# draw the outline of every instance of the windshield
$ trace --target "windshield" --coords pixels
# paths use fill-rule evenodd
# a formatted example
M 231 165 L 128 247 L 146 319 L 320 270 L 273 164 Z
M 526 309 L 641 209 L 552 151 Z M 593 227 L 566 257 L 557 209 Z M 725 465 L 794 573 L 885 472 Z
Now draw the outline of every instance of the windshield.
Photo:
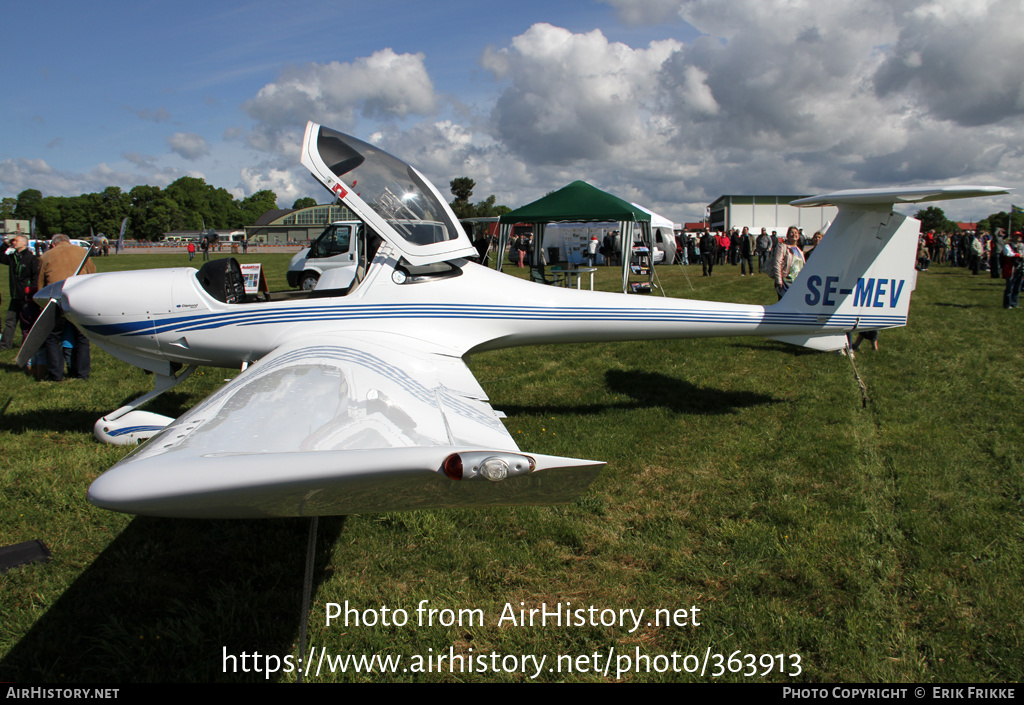
M 386 221 L 409 243 L 415 245 L 427 245 L 456 239 L 459 235 L 458 226 L 450 220 L 443 205 L 414 169 L 405 163 L 374 146 L 350 136 L 321 126 L 317 142 L 317 149 L 323 161 L 334 175 L 340 178 L 382 218 Z

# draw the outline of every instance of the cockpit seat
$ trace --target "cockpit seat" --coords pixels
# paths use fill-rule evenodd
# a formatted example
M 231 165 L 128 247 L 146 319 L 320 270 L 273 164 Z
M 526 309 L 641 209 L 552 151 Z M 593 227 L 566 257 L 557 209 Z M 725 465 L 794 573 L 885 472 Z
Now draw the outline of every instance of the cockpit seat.
M 217 300 L 227 304 L 244 303 L 246 298 L 244 278 L 238 261 L 234 258 L 223 258 L 210 261 L 203 265 L 196 275 L 201 285 L 208 294 Z

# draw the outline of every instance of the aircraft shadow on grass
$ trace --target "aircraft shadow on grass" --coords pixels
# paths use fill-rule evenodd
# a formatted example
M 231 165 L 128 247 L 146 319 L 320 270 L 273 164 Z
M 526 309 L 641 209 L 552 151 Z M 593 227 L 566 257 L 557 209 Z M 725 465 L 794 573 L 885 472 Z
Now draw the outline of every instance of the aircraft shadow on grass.
M 665 408 L 674 413 L 683 414 L 714 415 L 735 413 L 742 408 L 779 403 L 780 400 L 768 395 L 747 391 L 726 391 L 709 387 L 703 387 L 667 375 L 636 370 L 611 369 L 605 372 L 605 383 L 608 390 L 625 398 L 612 404 L 520 406 L 506 404 L 501 407 L 510 417 L 519 416 L 542 415 L 553 413 L 586 414 L 599 414 L 611 409 Z
M 778 341 L 766 339 L 731 343 L 729 347 L 753 350 L 763 353 L 767 351 L 782 353 L 793 358 L 807 356 L 823 355 L 822 351 L 801 347 Z
M 0 429 L 14 434 L 22 434 L 29 430 L 36 432 L 42 432 L 79 433 L 91 426 L 95 419 L 95 411 L 91 409 L 63 410 L 57 413 L 51 410 L 41 409 L 22 413 L 5 413 L 0 416 Z
M 243 652 L 279 655 L 297 654 L 309 520 L 303 519 L 249 520 L 189 520 L 137 517 L 121 532 L 0 661 L 0 681 L 37 682 L 195 682 L 228 681 L 268 682 L 263 673 L 241 673 L 241 658 L 234 660 L 240 672 L 223 672 L 224 652 L 238 656 Z M 319 523 L 313 592 L 326 578 L 330 551 L 343 529 L 345 517 L 324 517 Z M 50 566 L 31 566 L 14 570 L 48 571 Z
M 16 434 L 23 433 L 27 430 L 47 432 L 80 433 L 92 427 L 96 419 L 104 411 L 95 409 L 67 409 L 57 413 L 45 409 L 13 414 L 4 413 L 7 408 L 0 404 L 0 429 Z M 158 413 L 168 414 L 175 418 L 187 411 L 192 400 L 188 394 L 177 392 L 169 392 L 154 402 L 153 407 Z

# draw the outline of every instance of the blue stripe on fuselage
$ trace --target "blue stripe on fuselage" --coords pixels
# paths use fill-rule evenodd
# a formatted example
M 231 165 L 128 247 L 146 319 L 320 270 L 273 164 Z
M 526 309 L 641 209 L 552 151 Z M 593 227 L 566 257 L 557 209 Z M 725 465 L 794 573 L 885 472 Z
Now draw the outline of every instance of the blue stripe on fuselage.
M 329 306 L 213 312 L 151 320 L 84 326 L 88 331 L 107 336 L 117 335 L 134 336 L 209 330 L 229 326 L 252 326 L 295 323 L 393 318 L 398 319 L 426 319 L 433 318 L 456 319 L 557 321 L 563 322 L 608 321 L 793 325 L 823 327 L 849 327 L 859 322 L 862 327 L 903 325 L 907 321 L 904 316 L 871 315 L 867 316 L 833 315 L 825 322 L 820 322 L 821 314 L 765 311 L 740 312 L 707 310 L 533 307 L 501 307 L 467 304 L 379 304 L 381 305 Z

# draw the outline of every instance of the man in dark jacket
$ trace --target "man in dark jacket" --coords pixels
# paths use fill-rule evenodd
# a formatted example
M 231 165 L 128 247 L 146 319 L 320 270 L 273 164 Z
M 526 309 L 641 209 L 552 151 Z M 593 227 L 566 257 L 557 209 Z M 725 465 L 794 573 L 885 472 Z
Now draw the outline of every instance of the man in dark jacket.
M 699 248 L 700 246 L 702 265 L 702 276 L 712 276 L 715 262 L 719 252 L 719 242 L 717 236 L 706 230 L 700 240 Z
M 31 297 L 35 293 L 39 270 L 38 258 L 28 249 L 28 238 L 23 235 L 17 235 L 9 243 L 13 250 L 9 254 L 7 244 L 0 245 L 0 263 L 9 267 L 10 301 L 0 341 L 0 351 L 13 348 L 15 329 L 20 318 L 23 336 L 27 333 L 39 310 Z
M 761 232 L 756 239 L 756 250 L 759 268 L 758 273 L 766 273 L 768 268 L 767 259 L 775 243 L 774 239 L 768 235 L 766 228 L 762 227 Z
M 740 236 L 740 251 L 739 255 L 741 270 L 741 276 L 745 276 L 745 269 L 753 277 L 753 259 L 756 253 L 756 236 L 752 233 L 750 233 L 748 228 L 744 227 Z

